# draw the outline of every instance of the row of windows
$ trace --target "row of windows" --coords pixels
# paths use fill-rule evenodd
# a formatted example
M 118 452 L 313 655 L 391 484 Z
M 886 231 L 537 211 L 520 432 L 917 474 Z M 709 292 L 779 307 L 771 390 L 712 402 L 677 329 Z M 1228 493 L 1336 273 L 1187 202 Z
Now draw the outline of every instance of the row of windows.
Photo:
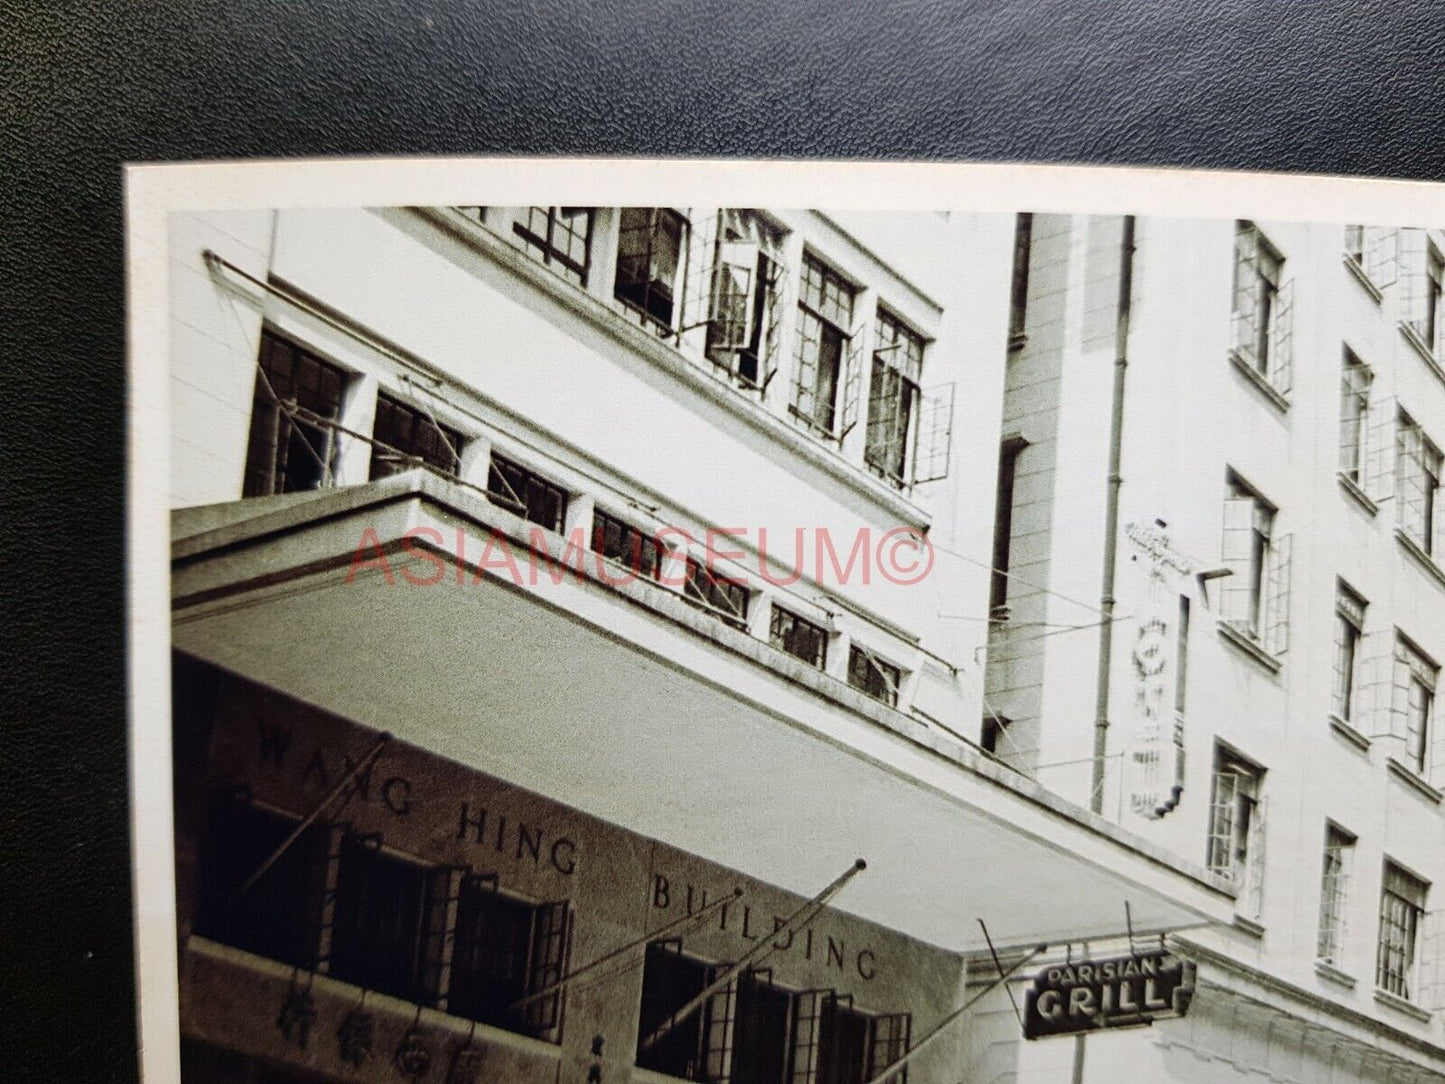
M 1241 914 L 1256 921 L 1261 917 L 1266 829 L 1265 769 L 1223 746 L 1216 747 L 1207 850 L 1207 868 L 1239 885 Z M 1384 863 L 1376 944 L 1375 984 L 1378 989 L 1408 1000 L 1420 1001 L 1425 978 L 1420 957 L 1426 922 L 1429 884 L 1387 858 Z M 1317 956 L 1322 962 L 1337 966 L 1343 961 L 1347 931 L 1348 897 L 1356 836 L 1331 823 L 1326 829 L 1322 859 L 1317 934 Z M 1433 969 L 1445 967 L 1444 958 L 1427 961 Z M 1431 950 L 1439 954 L 1445 946 L 1431 943 Z
M 428 865 L 383 849 L 378 838 L 359 836 L 336 824 L 310 826 L 253 885 L 247 881 L 294 829 L 295 820 L 250 803 L 242 794 L 215 799 L 200 853 L 195 931 L 202 936 L 281 962 L 499 1028 L 559 1043 L 574 917 L 567 901 L 536 903 L 503 892 L 495 875 Z M 909 1014 L 876 1015 L 854 1008 L 848 995 L 831 990 L 794 990 L 774 983 L 768 971 L 748 970 L 717 989 L 696 1012 L 664 1029 L 677 1013 L 721 978 L 729 965 L 694 957 L 677 940 L 654 942 L 646 948 L 636 1064 L 680 1078 L 717 1084 L 862 1084 L 907 1053 L 910 1028 Z M 906 1068 L 890 1079 L 905 1083 Z
M 253 408 L 251 444 L 246 469 L 246 497 L 313 489 L 334 481 L 338 448 L 336 439 L 348 378 L 343 370 L 268 330 L 264 332 Z M 378 393 L 371 447 L 370 476 L 373 480 L 422 465 L 454 478 L 459 472 L 466 438 L 420 406 L 410 405 L 384 391 Z M 564 486 L 494 450 L 490 456 L 485 491 L 492 502 L 553 532 L 563 532 L 570 495 Z M 754 595 L 746 585 L 692 557 L 684 557 L 682 598 L 737 629 L 747 629 Z M 603 510 L 594 509 L 590 547 L 642 577 L 662 581 L 666 549 L 644 531 Z M 819 669 L 827 669 L 829 630 L 784 607 L 773 605 L 768 640 L 776 648 Z M 897 706 L 903 670 L 856 643 L 850 645 L 847 679 L 852 686 L 891 706 Z
M 766 400 L 771 382 L 783 359 L 786 310 L 791 313 L 793 375 L 785 412 L 799 427 L 823 440 L 842 443 L 857 422 L 863 376 L 869 376 L 863 459 L 870 472 L 900 488 L 946 476 L 952 400 L 935 397 L 928 410 L 920 384 L 926 343 L 922 335 L 880 304 L 874 311 L 871 371 L 861 371 L 866 318 L 858 312 L 861 288 L 812 252 L 805 252 L 797 266 L 790 266 L 784 254 L 784 231 L 757 211 L 733 208 L 686 214 L 675 208 L 617 208 L 613 298 L 646 326 L 681 345 L 700 327 L 699 347 L 709 363 L 739 387 Z M 517 209 L 475 209 L 481 220 L 510 230 L 524 251 L 586 290 L 599 214 L 594 208 L 529 207 Z M 796 289 L 797 304 L 788 306 L 784 292 Z
M 1290 391 L 1292 363 L 1293 285 L 1286 272 L 1286 259 L 1253 222 L 1237 222 L 1233 285 L 1231 357 L 1283 397 Z M 1397 314 L 1404 335 L 1438 365 L 1445 355 L 1445 258 L 1421 229 L 1381 229 L 1354 225 L 1345 228 L 1344 247 L 1346 263 L 1368 282 L 1378 298 L 1380 289 L 1398 283 Z
M 567 492 L 544 477 L 493 452 L 487 494 L 495 502 L 552 531 L 561 532 L 566 514 Z M 591 548 L 638 576 L 664 582 L 663 562 L 668 549 L 645 531 L 601 509 L 593 509 Z M 682 598 L 737 629 L 747 631 L 753 594 L 746 585 L 692 557 L 683 558 Z M 831 635 L 826 628 L 775 602 L 771 609 L 768 632 L 770 645 L 821 670 L 826 669 Z M 877 700 L 896 707 L 903 675 L 902 669 L 878 657 L 860 644 L 852 643 L 849 651 L 847 683 Z

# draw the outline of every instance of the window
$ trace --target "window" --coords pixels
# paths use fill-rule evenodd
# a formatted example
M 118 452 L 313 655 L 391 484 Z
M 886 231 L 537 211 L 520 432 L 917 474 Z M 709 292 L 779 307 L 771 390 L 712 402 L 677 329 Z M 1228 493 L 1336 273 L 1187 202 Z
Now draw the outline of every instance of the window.
M 1442 309 L 1442 282 L 1445 278 L 1445 263 L 1432 245 L 1427 252 L 1426 267 L 1426 278 L 1424 284 L 1424 308 L 1421 338 L 1432 354 L 1438 358 L 1442 355 L 1441 341 L 1445 334 L 1445 313 Z
M 1363 634 L 1366 606 L 1365 600 L 1341 581 L 1337 581 L 1334 677 L 1332 703 L 1333 714 L 1341 720 L 1352 721 L 1354 717 L 1355 688 L 1360 645 Z
M 1417 953 L 1417 943 L 1429 888 L 1428 884 L 1388 860 L 1384 867 L 1377 949 L 1376 987 L 1401 998 L 1413 999 Z
M 1408 538 L 1425 553 L 1432 556 L 1436 554 L 1439 528 L 1439 492 L 1442 470 L 1442 454 L 1407 414 L 1401 410 L 1399 415 L 1396 445 L 1397 457 L 1397 481 L 1399 526 Z
M 1402 732 L 1405 742 L 1405 762 L 1419 774 L 1424 775 L 1429 767 L 1430 746 L 1437 736 L 1433 733 L 1434 696 L 1438 677 L 1438 666 L 1405 637 L 1396 636 L 1394 667 L 1394 708 L 1404 716 Z
M 616 298 L 629 304 L 655 322 L 661 331 L 673 330 L 679 272 L 683 255 L 687 223 L 681 214 L 669 208 L 621 208 L 620 215 L 615 290 Z
M 1349 349 L 1345 347 L 1342 371 L 1339 471 L 1356 485 L 1365 485 L 1364 462 L 1369 420 L 1370 393 L 1373 377 L 1371 370 Z
M 330 973 L 338 979 L 414 1002 L 427 1001 L 432 993 L 424 986 L 426 910 L 429 868 L 382 851 L 379 837 L 347 835 L 343 842 L 338 874 L 330 955 Z
M 828 633 L 826 629 L 803 618 L 792 612 L 775 605 L 771 610 L 770 641 L 773 646 L 820 669 L 826 668 Z
M 639 1020 L 637 1065 L 670 1076 L 693 1081 L 721 1081 L 728 1080 L 733 1028 L 731 988 L 725 988 L 704 1002 L 703 1007 L 677 1023 L 644 1050 L 643 1046 L 675 1013 L 703 992 L 720 974 L 717 967 L 683 954 L 679 940 L 649 943 L 645 956 L 641 1010 Z
M 201 936 L 297 967 L 316 967 L 321 923 L 320 900 L 326 888 L 322 882 L 330 839 L 326 826 L 316 826 L 304 833 L 252 886 L 241 889 L 295 828 L 296 820 L 251 804 L 238 796 L 216 797 L 200 847 L 194 929 Z
M 910 445 L 919 395 L 923 349 L 923 339 L 889 314 L 880 309 L 875 325 L 874 352 L 869 392 L 865 452 L 865 462 L 872 471 L 899 488 L 906 484 Z
M 587 286 L 594 214 L 591 208 L 567 207 L 527 207 L 513 226 L 513 231 L 529 254 L 579 286 Z
M 809 254 L 804 256 L 796 346 L 794 383 L 791 412 L 805 426 L 826 437 L 843 437 L 850 423 L 847 418 L 839 419 L 838 400 L 840 379 L 844 380 L 844 415 L 856 400 L 856 390 L 846 386 L 846 380 L 855 377 L 850 364 L 854 336 L 852 331 L 855 290 L 843 278 Z
M 1229 475 L 1224 519 L 1223 564 L 1232 573 L 1224 579 L 1221 602 L 1221 617 L 1231 628 L 1257 642 L 1266 651 L 1274 655 L 1284 654 L 1288 640 L 1289 537 L 1279 535 L 1275 528 L 1276 509 L 1233 473 Z
M 656 540 L 638 529 L 598 509 L 593 509 L 592 550 L 617 562 L 639 576 L 656 579 L 660 574 L 662 549 Z
M 550 530 L 560 532 L 564 524 L 568 500 L 567 493 L 558 486 L 532 471 L 493 451 L 491 456 L 487 485 L 487 495 L 492 502 Z
M 850 646 L 848 673 L 849 685 L 890 706 L 897 706 L 902 676 L 901 669 L 880 659 L 871 652 L 856 643 Z
M 294 829 L 296 820 L 230 797 L 216 800 L 199 856 L 196 933 L 295 967 L 325 971 L 338 980 L 521 1033 L 555 1041 L 560 1037 L 562 994 L 559 990 L 514 1009 L 516 1000 L 540 992 L 563 977 L 570 949 L 571 915 L 568 901 L 534 904 L 501 894 L 494 875 L 472 876 L 457 868 L 431 866 L 382 849 L 380 837 L 356 835 L 337 825 L 317 824 L 307 829 L 247 891 L 240 889 Z
M 981 726 L 980 737 L 980 749 L 992 755 L 998 756 L 1000 743 L 1006 739 L 1007 729 L 1011 721 L 995 714 L 990 714 L 984 718 Z
M 1344 256 L 1362 269 L 1364 265 L 1366 249 L 1364 226 L 1356 224 L 1352 224 L 1345 227 L 1344 247 Z
M 1017 349 L 1023 345 L 1025 338 L 1033 220 L 1031 212 L 1017 215 L 1012 269 L 1009 349 Z
M 334 481 L 337 457 L 337 429 L 348 379 L 343 370 L 263 328 L 250 427 L 243 496 L 250 497 L 318 489 Z
M 1240 887 L 1239 911 L 1252 919 L 1257 919 L 1261 913 L 1264 827 L 1264 811 L 1262 799 L 1263 770 L 1221 746 L 1216 748 L 1207 852 L 1207 865 L 1210 871 L 1228 878 Z
M 566 901 L 534 904 L 500 893 L 495 876 L 470 875 L 460 882 L 448 1005 L 448 1012 L 516 1032 L 543 1037 L 560 1026 L 562 992 L 557 991 L 514 1008 L 515 1001 L 543 990 L 564 977 L 570 937 L 570 910 Z
M 375 480 L 425 464 L 444 474 L 456 477 L 460 467 L 460 451 L 465 441 L 460 432 L 438 422 L 426 413 L 408 406 L 386 393 L 379 393 L 377 401 L 370 469 L 370 479 Z
M 747 588 L 742 583 L 731 583 L 720 573 L 711 571 L 702 563 L 687 557 L 685 567 L 684 598 L 737 629 L 746 630 L 749 596 Z
M 685 321 L 706 323 L 705 351 L 709 359 L 735 377 L 744 386 L 764 392 L 776 368 L 781 330 L 782 234 L 751 209 L 722 209 L 708 226 L 717 236 L 699 237 L 693 244 L 711 250 L 698 260 L 697 282 L 690 271 L 689 289 L 696 292 L 699 303 L 708 305 L 706 315 L 690 316 Z
M 1292 321 L 1292 286 L 1284 280 L 1284 259 L 1251 222 L 1238 222 L 1236 232 L 1232 319 L 1233 327 L 1233 356 L 1237 363 L 1252 371 L 1281 395 L 1288 393 L 1291 381 Z
M 791 990 L 774 983 L 768 970 L 746 970 L 707 998 L 699 1009 L 675 1024 L 644 1049 L 642 1045 L 679 1011 L 721 977 L 726 965 L 711 964 L 685 954 L 678 940 L 650 943 L 645 958 L 636 1065 L 680 1079 L 721 1084 L 862 1084 L 905 1055 L 910 1045 L 910 1014 L 876 1015 L 854 1008 L 850 996 L 830 990 Z M 890 1084 L 906 1084 L 907 1068 L 890 1078 Z
M 1022 438 L 1012 437 L 1004 440 L 1000 449 L 996 497 L 990 592 L 990 620 L 1005 621 L 1009 617 L 1007 608 L 1011 546 L 1012 518 L 1015 482 L 1019 456 L 1027 444 Z
M 1317 959 L 1337 966 L 1341 963 L 1345 931 L 1345 919 L 1349 880 L 1352 868 L 1356 837 L 1332 824 L 1326 826 L 1321 880 L 1320 907 L 1317 946 Z

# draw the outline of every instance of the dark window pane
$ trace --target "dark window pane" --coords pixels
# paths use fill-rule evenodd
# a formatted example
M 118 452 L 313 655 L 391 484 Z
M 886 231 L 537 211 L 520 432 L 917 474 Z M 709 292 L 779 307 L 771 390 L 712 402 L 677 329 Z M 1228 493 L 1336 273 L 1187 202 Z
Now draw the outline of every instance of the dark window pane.
M 460 466 L 459 454 L 465 440 L 457 430 L 434 421 L 429 415 L 383 393 L 378 395 L 369 477 L 373 480 L 426 464 L 445 474 L 455 476 Z
M 724 582 L 702 564 L 689 558 L 686 563 L 686 576 L 684 584 L 684 597 L 735 628 L 746 629 L 748 606 L 748 591 L 742 584 Z
M 487 486 L 487 493 L 492 502 L 553 531 L 561 531 L 564 522 L 567 504 L 567 492 L 541 476 L 494 452 L 490 462 Z
M 848 676 L 849 684 L 870 696 L 892 706 L 896 706 L 902 673 L 899 668 L 883 661 L 855 645 L 850 650 Z
M 762 1084 L 783 1084 L 788 1052 L 790 1012 L 792 997 L 788 992 L 775 987 L 763 977 L 751 973 L 743 976 L 739 983 L 731 1079 Z
M 423 915 L 427 870 L 423 867 L 382 852 L 376 842 L 358 837 L 348 837 L 343 845 L 339 874 L 331 951 L 331 973 L 339 979 L 413 1001 L 427 1000 L 430 992 L 421 990 Z
M 770 642 L 776 647 L 821 669 L 825 667 L 828 635 L 825 629 L 775 605 L 772 611 L 770 630 Z
M 532 945 L 535 907 L 500 894 L 489 879 L 472 877 L 465 880 L 459 901 L 453 961 L 449 1010 L 455 1014 L 519 1032 L 530 1031 L 526 1009 L 513 1009 L 512 1004 L 527 994 L 528 960 Z
M 195 930 L 199 935 L 295 966 L 315 967 L 319 928 L 316 908 L 327 830 L 320 826 L 307 831 L 244 893 L 241 888 L 295 828 L 295 821 L 236 799 L 220 798 L 214 802 L 199 854 L 198 891 Z
M 599 510 L 594 510 L 592 549 L 606 557 L 621 564 L 638 576 L 655 578 L 659 575 L 661 564 L 661 552 L 657 542 L 639 530 Z
M 257 496 L 316 489 L 334 476 L 336 452 L 335 430 L 324 422 L 339 420 L 347 376 L 338 368 L 269 331 L 263 330 L 254 392 L 243 496 Z
M 696 1012 L 678 1024 L 645 1051 L 641 1049 L 642 1044 L 677 1011 L 702 992 L 708 983 L 710 970 L 707 965 L 683 956 L 675 942 L 649 944 L 645 957 L 641 1011 L 639 1024 L 637 1065 L 682 1079 L 698 1079 L 701 1014 Z

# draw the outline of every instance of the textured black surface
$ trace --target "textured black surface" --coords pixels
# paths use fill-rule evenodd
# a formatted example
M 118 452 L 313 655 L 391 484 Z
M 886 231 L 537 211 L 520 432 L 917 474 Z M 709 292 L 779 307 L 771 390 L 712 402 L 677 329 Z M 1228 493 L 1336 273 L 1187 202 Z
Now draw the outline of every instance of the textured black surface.
M 127 1081 L 135 1077 L 126 814 L 122 612 L 123 301 L 120 161 L 342 153 L 591 153 L 1055 160 L 1301 170 L 1442 179 L 1445 19 L 1438 3 L 1234 0 L 1205 4 L 879 0 L 851 4 L 726 2 L 430 3 L 123 0 L 46 5 L 0 0 L 0 192 L 4 373 L 0 543 L 4 545 L 3 820 L 3 1074 L 7 1080 Z

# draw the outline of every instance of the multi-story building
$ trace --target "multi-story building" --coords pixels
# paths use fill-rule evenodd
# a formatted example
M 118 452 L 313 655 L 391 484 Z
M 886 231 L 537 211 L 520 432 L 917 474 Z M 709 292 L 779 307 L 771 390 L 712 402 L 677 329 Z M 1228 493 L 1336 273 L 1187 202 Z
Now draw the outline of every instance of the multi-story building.
M 854 1084 L 880 1077 L 932 1084 L 986 1079 L 973 1040 L 997 1015 L 956 1009 L 1009 968 L 1032 969 L 1036 950 L 1229 924 L 1243 850 L 1204 854 L 1208 754 L 1195 754 L 1179 809 L 1158 823 L 1088 808 L 1089 791 L 1006 743 L 1066 747 L 1090 674 L 1037 676 L 1045 703 L 1028 715 L 1029 688 L 985 697 L 985 660 L 1035 605 L 1046 620 L 1086 585 L 1098 532 L 1060 522 L 1096 515 L 1093 481 L 1054 513 L 1081 559 L 1034 576 L 1031 602 L 1009 587 L 1010 625 L 989 623 L 1000 418 L 1017 414 L 1021 366 L 1061 362 L 1074 323 L 1110 338 L 1114 300 L 1105 275 L 1076 271 L 1072 224 L 1035 223 L 1023 352 L 1009 353 L 1014 222 L 1005 216 L 737 211 L 728 208 L 470 207 L 174 215 L 169 222 L 175 806 L 183 1064 L 188 1081 L 710 1081 Z M 1194 424 L 1188 388 L 1266 421 L 1200 430 L 1224 455 L 1209 479 L 1198 463 L 1128 502 L 1216 539 L 1228 470 L 1277 517 L 1266 550 L 1309 515 L 1330 515 L 1389 559 L 1390 575 L 1312 567 L 1297 547 L 1291 613 L 1329 625 L 1337 575 L 1367 604 L 1360 643 L 1399 626 L 1401 651 L 1434 651 L 1425 541 L 1398 542 L 1376 500 L 1272 455 L 1313 446 L 1338 387 L 1300 366 L 1290 393 L 1245 376 L 1204 320 L 1187 336 L 1163 297 L 1136 312 L 1135 351 L 1151 342 L 1159 406 Z M 1429 770 L 1351 716 L 1330 724 L 1328 687 L 1281 680 L 1334 650 L 1296 631 L 1282 665 L 1258 628 L 1201 643 L 1190 658 L 1237 679 L 1191 684 L 1187 743 L 1216 728 L 1278 804 L 1311 802 L 1319 851 L 1327 818 L 1353 842 L 1347 908 L 1364 916 L 1382 853 L 1394 864 L 1384 889 L 1409 903 L 1415 882 L 1439 879 L 1423 836 L 1407 837 L 1393 817 L 1438 825 Z M 1286 981 L 1334 983 L 1315 1000 L 1379 1023 L 1402 1049 L 1435 1034 L 1413 987 L 1372 998 L 1362 922 L 1339 936 L 1329 972 L 1358 977 L 1353 994 L 1307 967 Z M 1230 254 L 1208 226 L 1163 227 L 1150 274 L 1192 282 Z M 1058 470 L 1088 475 L 1101 391 L 1090 385 L 1057 410 Z M 1431 402 L 1413 400 L 1382 330 L 1351 344 L 1410 418 L 1438 432 Z M 1248 951 L 1315 936 L 1275 920 L 1301 906 L 1268 880 Z M 1300 283 L 1296 322 L 1340 303 L 1353 282 L 1315 296 Z M 1015 499 L 1044 436 L 1025 426 Z M 1305 260 L 1293 233 L 1277 233 L 1287 277 Z M 1107 251 L 1118 223 L 1076 234 Z M 1020 569 L 1028 512 L 1011 515 Z M 1180 388 L 1173 352 L 1198 352 Z M 1097 378 L 1091 352 L 1068 375 Z
M 1190 1014 L 1149 1028 L 1092 1036 L 1083 1047 L 1005 1041 L 1015 1024 L 1006 1001 L 988 1000 L 995 1024 L 975 1028 L 971 1080 L 1381 1081 L 1445 1080 L 1445 737 L 1434 702 L 1445 648 L 1445 522 L 1439 485 L 1445 432 L 1445 316 L 1441 303 L 1443 237 L 1438 231 L 1255 221 L 1020 215 L 1004 401 L 983 743 L 1005 763 L 1139 835 L 1230 880 L 1238 889 L 1231 923 L 1178 936 L 1199 967 Z

